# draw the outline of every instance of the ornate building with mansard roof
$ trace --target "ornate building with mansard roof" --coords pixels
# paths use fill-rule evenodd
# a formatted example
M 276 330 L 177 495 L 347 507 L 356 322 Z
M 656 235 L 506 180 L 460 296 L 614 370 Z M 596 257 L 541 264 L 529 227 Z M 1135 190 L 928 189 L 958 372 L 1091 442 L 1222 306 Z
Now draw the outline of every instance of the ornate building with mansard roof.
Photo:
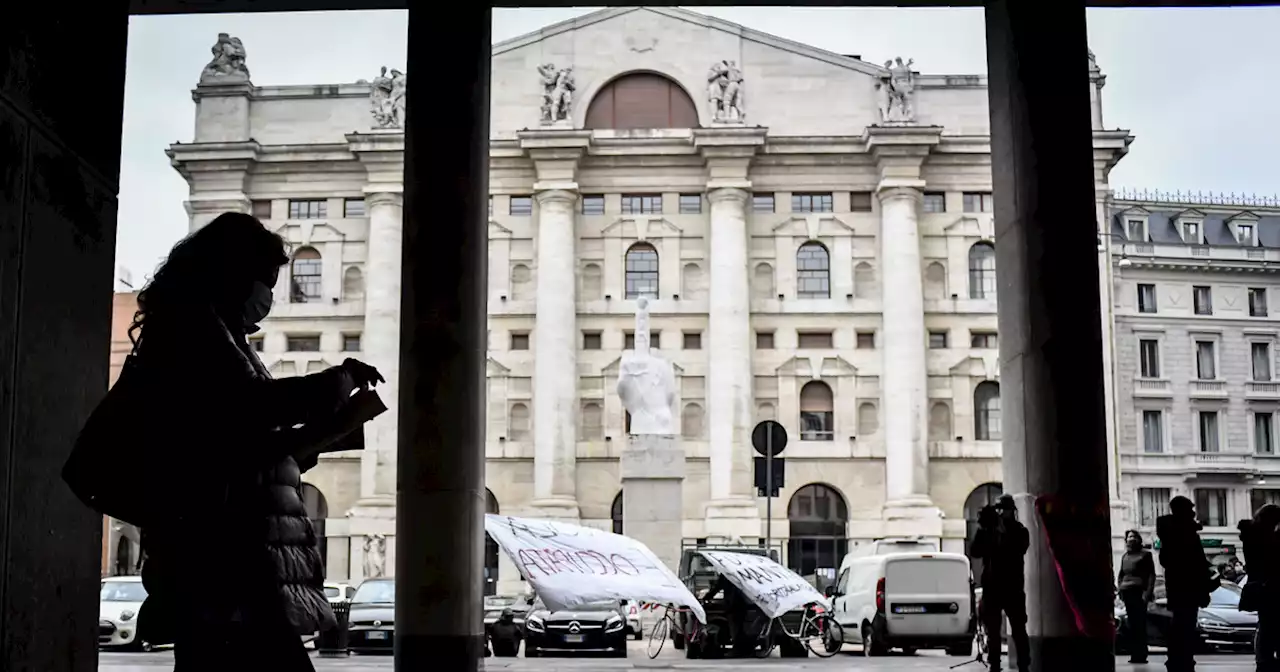
M 986 77 L 924 73 L 909 59 L 868 61 L 825 51 L 678 8 L 610 8 L 493 46 L 491 119 L 488 410 L 485 450 L 490 511 L 574 520 L 619 532 L 662 509 L 679 520 L 662 554 L 693 540 L 753 543 L 764 534 L 765 503 L 754 487 L 750 429 L 762 419 L 778 420 L 788 432 L 784 486 L 775 502 L 772 530 L 789 565 L 806 575 L 837 567 L 842 554 L 877 537 L 919 536 L 963 552 L 978 508 L 1000 491 L 1001 417 Z M 390 379 L 384 398 L 394 400 L 397 368 L 405 74 L 391 69 L 368 81 L 288 87 L 251 83 L 240 53 L 214 58 L 197 88 L 195 141 L 170 147 L 174 167 L 189 181 L 192 229 L 228 209 L 252 212 L 290 241 L 294 259 L 276 291 L 276 307 L 254 344 L 278 376 L 305 374 L 356 356 L 378 366 Z M 305 478 L 323 494 L 312 515 L 323 522 L 329 577 L 358 579 L 394 566 L 395 429 L 392 412 L 368 428 L 364 453 L 327 455 Z M 622 353 L 633 347 L 638 298 L 649 298 L 652 345 L 675 368 L 674 434 L 683 458 L 678 502 L 627 501 L 646 510 L 628 515 L 622 493 L 630 421 L 615 391 Z M 1102 131 L 1100 71 L 1082 56 L 1092 93 L 1099 194 L 1132 138 L 1125 131 Z M 505 593 L 521 589 L 516 571 L 491 548 L 490 588 Z M 428 208 L 415 226 L 451 226 L 432 219 Z

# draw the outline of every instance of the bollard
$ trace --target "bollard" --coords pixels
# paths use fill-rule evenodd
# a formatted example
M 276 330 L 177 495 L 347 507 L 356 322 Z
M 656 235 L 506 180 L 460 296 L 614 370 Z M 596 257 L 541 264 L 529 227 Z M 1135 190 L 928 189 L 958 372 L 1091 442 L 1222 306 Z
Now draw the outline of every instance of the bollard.
M 335 617 L 336 626 L 328 630 L 320 632 L 316 642 L 316 648 L 320 657 L 329 658 L 344 657 L 349 656 L 349 620 L 351 603 L 346 601 L 330 604 Z

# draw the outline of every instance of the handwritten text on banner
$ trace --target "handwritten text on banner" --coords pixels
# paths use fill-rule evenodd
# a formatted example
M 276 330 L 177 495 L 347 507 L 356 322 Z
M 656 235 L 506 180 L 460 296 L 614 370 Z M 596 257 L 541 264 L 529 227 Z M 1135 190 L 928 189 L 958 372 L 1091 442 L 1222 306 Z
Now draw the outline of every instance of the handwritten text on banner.
M 827 604 L 827 600 L 802 577 L 766 556 L 735 552 L 702 550 L 698 553 L 706 558 L 719 574 L 723 575 L 769 618 L 773 618 L 811 603 Z

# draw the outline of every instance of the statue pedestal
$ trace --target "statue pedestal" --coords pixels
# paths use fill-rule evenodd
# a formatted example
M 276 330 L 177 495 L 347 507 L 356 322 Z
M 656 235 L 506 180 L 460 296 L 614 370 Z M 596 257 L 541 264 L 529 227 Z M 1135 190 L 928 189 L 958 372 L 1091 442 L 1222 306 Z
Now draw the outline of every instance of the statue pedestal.
M 620 463 L 623 489 L 623 534 L 645 544 L 674 572 L 678 572 L 683 534 L 683 480 L 685 476 L 685 456 L 679 437 L 671 435 L 629 435 Z

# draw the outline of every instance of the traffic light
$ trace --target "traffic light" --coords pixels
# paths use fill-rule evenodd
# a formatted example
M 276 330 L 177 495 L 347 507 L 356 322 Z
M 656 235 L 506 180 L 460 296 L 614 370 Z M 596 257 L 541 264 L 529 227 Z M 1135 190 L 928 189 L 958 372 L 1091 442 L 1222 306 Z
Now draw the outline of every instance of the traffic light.
M 760 497 L 766 496 L 767 468 L 766 457 L 754 456 L 754 484 Z M 772 491 L 768 496 L 777 497 L 781 488 L 785 486 L 785 458 L 775 456 L 772 467 L 773 484 Z

